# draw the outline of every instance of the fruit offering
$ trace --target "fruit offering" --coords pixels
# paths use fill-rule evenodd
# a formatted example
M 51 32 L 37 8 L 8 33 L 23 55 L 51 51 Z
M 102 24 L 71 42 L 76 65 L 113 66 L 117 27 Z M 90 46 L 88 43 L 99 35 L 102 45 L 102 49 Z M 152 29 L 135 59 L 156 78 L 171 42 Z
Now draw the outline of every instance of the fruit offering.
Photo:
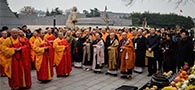
M 166 87 L 165 87 L 161 90 L 177 90 L 177 88 L 172 86 L 168 86 Z
M 170 84 L 171 86 L 164 87 L 162 90 L 195 90 L 195 65 L 189 69 L 189 67 L 186 63 L 183 68 L 183 70 L 182 68 L 176 77 Z
M 164 72 L 163 75 L 167 76 L 165 77 L 170 77 L 173 73 L 173 71 L 168 71 L 170 72 Z
M 157 90 L 159 88 L 155 85 L 154 84 L 151 88 L 147 87 L 143 90 Z

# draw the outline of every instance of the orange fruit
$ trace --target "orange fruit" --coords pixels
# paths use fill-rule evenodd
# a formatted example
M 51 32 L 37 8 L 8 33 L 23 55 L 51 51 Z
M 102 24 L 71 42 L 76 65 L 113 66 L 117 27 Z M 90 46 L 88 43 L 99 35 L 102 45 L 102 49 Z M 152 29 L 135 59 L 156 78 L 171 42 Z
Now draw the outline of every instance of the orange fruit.
M 187 75 L 187 72 L 185 71 L 180 72 L 184 75 Z

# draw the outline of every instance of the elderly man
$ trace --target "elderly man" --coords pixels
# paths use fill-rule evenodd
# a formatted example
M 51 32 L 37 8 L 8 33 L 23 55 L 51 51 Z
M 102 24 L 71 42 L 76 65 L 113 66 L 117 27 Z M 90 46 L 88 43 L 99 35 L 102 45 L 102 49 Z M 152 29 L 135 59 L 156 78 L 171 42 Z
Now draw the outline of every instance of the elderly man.
M 9 85 L 12 89 L 18 89 L 22 87 L 25 88 L 23 87 L 27 88 L 30 88 L 32 83 L 31 80 L 30 71 L 26 70 L 28 69 L 25 69 L 29 67 L 25 67 L 25 63 L 26 57 L 24 56 L 26 53 L 27 49 L 26 47 L 21 45 L 18 37 L 18 30 L 14 28 L 11 32 L 11 36 L 5 39 L 5 40 L 2 45 L 4 49 L 2 50 L 4 57 L 7 61 L 6 60 L 6 64 L 4 68 L 5 68 L 5 72 L 8 77 Z
M 108 48 L 107 46 L 108 52 L 108 70 L 106 74 L 114 75 L 117 76 L 117 63 L 118 49 L 117 51 L 119 43 L 117 39 L 115 37 L 115 33 L 110 33 L 110 44 Z
M 4 57 L 2 55 L 4 54 L 1 53 L 1 49 L 3 49 L 1 46 L 4 41 L 7 37 L 7 31 L 2 31 L 1 33 L 2 37 L 0 39 L 0 73 L 2 77 L 5 77 L 6 75 L 4 71 L 4 63 L 7 61 L 1 57 Z
M 119 52 L 120 64 L 120 68 L 121 78 L 131 79 L 132 71 L 134 67 L 135 61 L 135 52 L 132 40 L 128 38 L 127 34 L 128 33 L 124 32 L 122 34 L 122 39 L 119 44 Z
M 58 33 L 58 38 L 54 40 L 53 49 L 54 47 L 54 62 L 56 66 L 56 69 L 57 77 L 65 77 L 63 76 L 67 77 L 72 70 L 71 58 L 70 47 L 69 43 L 66 41 L 67 40 L 63 38 L 63 33 L 61 32 Z

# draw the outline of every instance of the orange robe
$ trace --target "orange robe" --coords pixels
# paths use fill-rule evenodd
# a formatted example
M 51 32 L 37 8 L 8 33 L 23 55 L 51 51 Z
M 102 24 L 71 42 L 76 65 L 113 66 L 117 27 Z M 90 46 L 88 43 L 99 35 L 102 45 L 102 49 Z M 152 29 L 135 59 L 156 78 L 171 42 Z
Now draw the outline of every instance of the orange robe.
M 70 46 L 66 40 L 64 39 L 62 39 L 62 40 L 58 38 L 54 40 L 54 46 L 53 44 L 54 50 L 54 61 L 56 66 L 56 70 L 57 76 L 65 75 L 70 73 L 72 70 L 72 64 L 71 57 Z
M 116 34 L 118 38 L 119 41 L 119 43 L 122 38 L 122 35 L 120 34 Z
M 2 58 L 3 56 L 1 49 L 3 49 L 2 44 L 5 39 L 2 37 L 0 39 L 0 74 L 4 76 L 6 75 L 4 69 L 4 65 L 6 61 L 6 60 Z
M 44 81 L 51 80 L 53 76 L 53 63 L 51 59 L 51 53 L 53 53 L 53 51 L 52 51 L 50 43 L 44 40 L 43 41 L 40 37 L 36 39 L 34 43 L 33 49 L 35 52 L 35 66 L 37 73 L 37 79 L 41 81 Z M 43 48 L 47 46 L 49 48 L 47 51 Z
M 105 42 L 106 42 L 106 38 L 109 34 L 106 32 L 107 33 L 102 33 L 102 38 L 104 41 Z
M 51 43 L 50 46 L 51 44 L 51 48 L 52 52 L 50 52 L 51 54 L 51 60 L 54 65 L 54 51 L 53 53 L 54 50 L 53 45 L 53 41 L 57 38 L 52 34 L 48 34 L 48 33 L 44 36 L 44 40 L 45 40 Z
M 93 34 L 92 35 L 93 40 L 96 40 L 96 36 L 97 35 Z
M 133 35 L 129 32 L 127 33 L 127 37 L 131 39 L 132 40 L 133 39 Z
M 34 62 L 35 54 L 34 50 L 32 48 L 34 43 L 36 39 L 35 35 L 34 37 L 33 35 L 29 40 L 29 41 L 31 48 L 31 54 L 30 54 L 32 62 Z
M 135 60 L 135 52 L 132 40 L 129 39 L 128 41 L 127 39 L 125 43 L 124 40 L 121 40 L 120 45 L 119 43 L 120 49 L 120 64 L 121 62 L 120 68 L 120 72 L 126 72 L 126 71 L 134 68 Z M 121 47 L 124 46 L 124 47 L 122 50 Z
M 26 87 L 30 88 L 32 84 L 30 70 L 28 67 L 29 67 L 27 62 L 28 57 L 25 55 L 28 50 L 26 46 L 22 46 L 22 45 L 19 40 L 18 37 L 15 41 L 12 37 L 10 37 L 6 39 L 5 40 L 2 45 L 4 49 L 2 50 L 4 57 L 6 60 L 6 64 L 4 66 L 6 75 L 8 76 L 9 86 L 12 88 Z M 17 53 L 14 48 L 21 48 L 21 51 L 17 51 Z
M 82 34 L 82 38 L 83 38 L 88 34 L 84 33 Z

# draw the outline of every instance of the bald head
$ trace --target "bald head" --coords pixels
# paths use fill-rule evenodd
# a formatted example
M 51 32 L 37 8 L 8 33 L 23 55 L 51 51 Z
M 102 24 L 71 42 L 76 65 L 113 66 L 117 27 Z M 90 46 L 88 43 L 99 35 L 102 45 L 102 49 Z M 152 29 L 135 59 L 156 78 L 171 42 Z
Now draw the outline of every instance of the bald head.
M 14 28 L 12 29 L 11 30 L 11 35 L 13 39 L 17 39 L 18 35 L 18 29 Z
M 113 33 L 110 33 L 110 39 L 114 39 L 115 37 L 115 33 L 111 32 Z
M 122 33 L 122 38 L 125 39 L 127 38 L 127 33 L 125 32 Z
M 19 36 L 23 36 L 22 37 L 24 36 L 24 32 L 21 30 L 18 31 Z
M 50 34 L 52 33 L 52 29 L 50 27 L 47 29 L 47 33 Z
M 58 32 L 58 36 L 61 40 L 63 37 L 63 32 Z
M 38 35 L 37 31 L 34 31 L 33 33 L 33 37 L 34 35 L 35 37 Z
M 1 34 L 3 38 L 6 38 L 7 36 L 7 31 L 2 31 Z

